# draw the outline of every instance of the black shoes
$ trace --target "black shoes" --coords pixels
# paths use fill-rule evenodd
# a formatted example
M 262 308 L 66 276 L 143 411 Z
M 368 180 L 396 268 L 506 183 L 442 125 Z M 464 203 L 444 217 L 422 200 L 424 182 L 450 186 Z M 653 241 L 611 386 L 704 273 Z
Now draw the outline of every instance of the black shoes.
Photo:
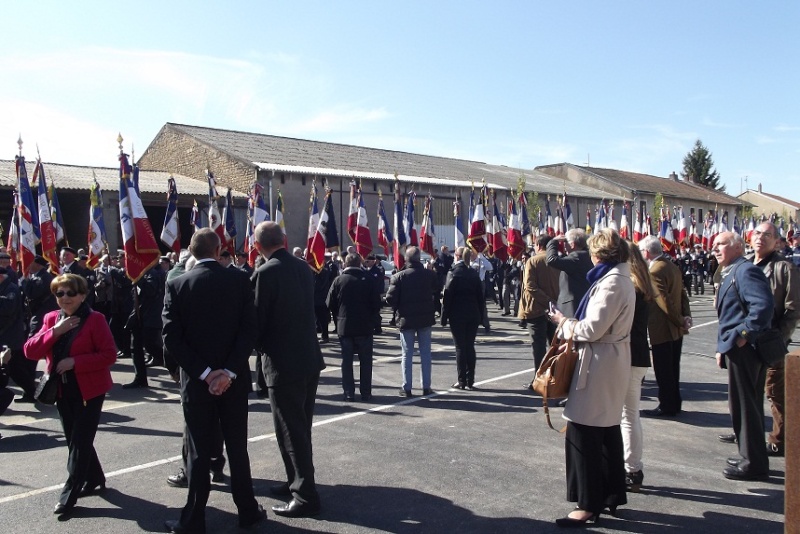
M 726 459 L 726 462 L 728 466 L 735 467 L 739 465 L 743 460 L 743 458 L 739 457 L 730 457 Z
M 184 488 L 188 488 L 188 479 L 183 468 L 182 467 L 176 475 L 172 475 L 167 477 L 167 482 L 169 486 L 173 487 Z
M 780 457 L 784 457 L 784 450 L 783 446 L 776 444 L 768 442 L 766 445 L 767 451 L 767 456 Z
M 211 481 L 212 481 L 216 483 L 220 483 L 225 482 L 225 477 L 224 473 L 222 469 L 216 470 L 211 469 L 213 470 L 210 471 L 211 475 Z
M 25 394 L 23 396 L 15 399 L 14 400 L 15 403 L 35 403 L 35 399 L 33 395 Z
M 718 440 L 721 442 L 725 443 L 729 443 L 733 444 L 738 443 L 738 441 L 735 435 L 736 434 L 724 434 L 718 436 Z
M 765 480 L 768 478 L 768 473 L 754 473 L 744 470 L 737 465 L 729 467 L 723 470 L 723 476 L 728 479 L 742 481 Z
M 479 388 L 476 387 L 472 384 L 467 384 L 465 387 L 466 390 L 471 391 L 475 391 Z
M 637 493 L 640 491 L 643 480 L 643 473 L 640 469 L 639 471 L 631 473 L 627 473 L 625 478 L 626 482 L 627 491 Z
M 653 417 L 673 417 L 677 416 L 677 412 L 669 412 L 665 411 L 659 407 L 647 410 L 642 410 L 641 413 L 642 416 Z
M 89 496 L 103 493 L 106 489 L 105 482 L 97 483 L 91 483 L 87 482 L 80 491 L 78 495 L 79 498 L 83 498 Z
M 74 505 L 64 504 L 57 502 L 54 508 L 53 513 L 60 516 L 65 516 L 71 513 L 74 509 Z
M 399 396 L 409 398 L 413 396 L 411 390 L 407 390 L 402 388 L 399 391 Z
M 345 393 L 343 396 L 343 400 L 346 402 L 354 402 L 355 400 L 354 394 L 350 393 Z
M 279 496 L 287 496 L 291 495 L 291 491 L 288 483 L 282 483 L 284 484 L 274 485 L 269 487 L 269 491 L 272 495 Z
M 556 526 L 563 528 L 582 528 L 591 525 L 593 525 L 599 522 L 599 514 L 593 514 L 584 519 L 578 519 L 567 517 L 556 519 Z
M 364 402 L 370 402 L 372 399 L 372 395 L 370 394 L 361 394 L 361 401 Z
M 430 388 L 424 388 L 423 391 L 423 396 L 426 396 L 434 394 L 434 391 Z
M 239 523 L 239 527 L 245 529 L 250 529 L 265 520 L 266 520 L 267 516 L 266 512 L 262 505 L 257 505 L 257 512 L 255 516 L 251 518 L 245 520 L 240 518 Z
M 314 505 L 307 503 L 301 503 L 295 499 L 292 499 L 289 503 L 280 505 L 273 506 L 272 509 L 275 514 L 284 517 L 298 518 L 301 517 L 311 517 L 320 513 L 321 509 L 320 504 Z
M 180 526 L 180 520 L 167 520 L 164 524 L 167 531 L 168 532 L 176 534 L 180 534 L 189 533 L 190 531 L 184 527 Z
M 460 382 L 455 382 L 451 387 L 451 388 L 456 389 L 461 389 L 461 390 L 465 389 L 465 385 L 464 384 Z

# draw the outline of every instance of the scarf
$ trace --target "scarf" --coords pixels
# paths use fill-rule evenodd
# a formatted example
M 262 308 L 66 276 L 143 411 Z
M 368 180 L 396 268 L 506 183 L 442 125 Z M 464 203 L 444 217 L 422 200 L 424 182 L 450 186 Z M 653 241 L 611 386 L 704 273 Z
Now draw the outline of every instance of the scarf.
M 582 298 L 576 311 L 575 318 L 580 321 L 584 319 L 586 315 L 586 308 L 587 308 L 591 293 L 598 280 L 604 276 L 614 267 L 619 263 L 617 262 L 600 262 L 589 271 L 586 276 L 587 280 L 591 283 L 590 287 Z
M 91 311 L 86 302 L 82 302 L 77 311 L 73 314 L 81 319 L 79 325 L 60 337 L 53 345 L 53 372 L 55 369 L 55 364 L 64 359 L 69 357 L 72 343 L 75 337 L 82 327 Z M 57 316 L 59 320 L 68 316 L 62 309 Z

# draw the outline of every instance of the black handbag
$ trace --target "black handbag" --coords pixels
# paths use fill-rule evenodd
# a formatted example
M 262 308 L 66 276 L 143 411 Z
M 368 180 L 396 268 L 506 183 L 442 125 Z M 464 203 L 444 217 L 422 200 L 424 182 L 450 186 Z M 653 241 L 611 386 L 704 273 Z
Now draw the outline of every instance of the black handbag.
M 39 380 L 34 396 L 37 401 L 43 404 L 51 405 L 55 404 L 58 391 L 58 383 L 60 376 L 59 374 L 53 374 L 45 373 Z

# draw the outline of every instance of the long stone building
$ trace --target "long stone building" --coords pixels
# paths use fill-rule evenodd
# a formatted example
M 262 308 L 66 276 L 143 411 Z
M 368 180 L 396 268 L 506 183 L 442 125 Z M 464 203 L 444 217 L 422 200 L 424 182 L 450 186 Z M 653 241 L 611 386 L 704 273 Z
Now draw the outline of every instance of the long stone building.
M 593 225 L 596 207 L 602 202 L 615 204 L 615 219 L 619 222 L 624 202 L 630 203 L 629 221 L 633 221 L 636 208 L 652 210 L 655 197 L 659 193 L 667 206 L 681 205 L 696 212 L 698 220 L 711 208 L 734 213 L 741 209 L 742 200 L 673 177 L 663 177 L 561 163 L 525 169 L 452 158 L 171 123 L 166 123 L 138 160 L 143 201 L 157 236 L 160 232 L 166 205 L 167 179 L 172 174 L 178 182 L 183 245 L 187 246 L 191 231 L 187 224 L 193 200 L 205 211 L 208 204 L 206 170 L 213 170 L 222 195 L 229 188 L 233 189 L 239 248 L 243 245 L 247 194 L 255 180 L 262 184 L 267 205 L 273 215 L 279 190 L 282 196 L 289 246 L 304 246 L 308 229 L 309 200 L 312 183 L 318 184 L 320 210 L 326 186 L 331 192 L 342 247 L 351 244 L 344 228 L 349 204 L 349 184 L 353 179 L 361 184 L 373 241 L 377 248 L 377 204 L 382 195 L 390 226 L 393 220 L 394 185 L 397 178 L 404 203 L 410 191 L 416 192 L 416 223 L 421 224 L 425 196 L 433 196 L 433 216 L 437 244 L 453 244 L 453 204 L 459 201 L 465 229 L 470 192 L 484 183 L 496 194 L 498 210 L 505 214 L 507 199 L 515 196 L 521 183 L 528 195 L 531 217 L 548 202 L 555 213 L 557 199 L 567 194 L 576 227 L 587 226 L 587 211 Z M 89 210 L 88 193 L 95 173 L 105 193 L 104 210 L 110 248 L 118 247 L 120 239 L 116 201 L 118 186 L 118 169 L 45 164 L 61 195 L 66 195 L 69 208 L 64 210 L 72 246 L 85 246 Z M 6 226 L 11 214 L 11 191 L 15 185 L 14 161 L 0 161 L 0 220 Z

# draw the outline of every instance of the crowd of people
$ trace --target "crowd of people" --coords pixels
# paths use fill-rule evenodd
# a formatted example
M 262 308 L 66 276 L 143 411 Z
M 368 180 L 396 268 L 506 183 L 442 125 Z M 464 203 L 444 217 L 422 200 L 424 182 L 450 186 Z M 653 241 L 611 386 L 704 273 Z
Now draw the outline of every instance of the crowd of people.
M 57 405 L 69 451 L 68 478 L 53 512 L 66 517 L 81 497 L 105 490 L 105 476 L 93 445 L 105 395 L 111 388 L 111 367 L 118 358 L 132 358 L 135 378 L 124 389 L 148 388 L 148 366 L 164 366 L 180 386 L 184 415 L 183 468 L 168 479 L 169 485 L 188 488 L 187 503 L 178 519 L 166 522 L 170 532 L 203 532 L 211 480 L 222 481 L 227 449 L 232 492 L 243 528 L 258 524 L 267 514 L 254 498 L 247 447 L 248 395 L 252 390 L 248 358 L 256 352 L 256 394 L 270 399 L 278 446 L 287 480 L 269 490 L 289 501 L 272 509 L 278 516 L 303 517 L 319 514 L 322 505 L 315 484 L 311 431 L 319 376 L 325 365 L 319 343 L 330 343 L 330 322 L 340 343 L 343 401 L 355 402 L 356 385 L 362 402 L 372 402 L 373 337 L 382 334 L 381 306 L 391 308 L 401 347 L 400 397 L 414 396 L 413 357 L 416 344 L 420 365 L 418 386 L 424 396 L 432 394 L 431 342 L 433 326 L 449 327 L 456 361 L 455 390 L 476 390 L 476 337 L 481 326 L 491 334 L 487 305 L 492 301 L 504 317 L 513 314 L 528 332 L 534 366 L 539 367 L 552 339 L 572 340 L 580 356 L 565 405 L 567 498 L 578 506 L 557 524 L 571 528 L 596 522 L 606 508 L 613 514 L 644 481 L 642 417 L 675 418 L 683 412 L 680 378 L 682 341 L 692 326 L 689 296 L 713 292 L 719 319 L 717 362 L 728 371 L 732 431 L 719 439 L 739 445 L 738 455 L 729 459 L 722 475 L 735 481 L 766 478 L 769 456 L 784 454 L 784 382 L 782 362 L 766 364 L 755 357 L 758 335 L 776 327 L 787 345 L 800 318 L 800 280 L 794 263 L 800 256 L 781 242 L 777 227 L 765 221 L 752 232 L 750 257 L 742 237 L 728 231 L 717 236 L 710 251 L 684 247 L 674 258 L 665 252 L 659 239 L 650 235 L 634 245 L 609 228 L 591 236 L 576 228 L 558 237 L 540 236 L 520 258 L 502 262 L 466 247 L 442 248 L 426 262 L 417 246 L 406 248 L 403 268 L 389 273 L 376 255 L 361 256 L 351 246 L 342 257 L 332 252 L 317 273 L 307 266 L 301 249 L 286 250 L 280 226 L 267 221 L 256 228 L 257 265 L 250 267 L 247 254 L 229 254 L 211 230 L 197 230 L 187 251 L 164 257 L 133 284 L 124 273 L 124 251 L 102 257 L 97 269 L 86 268 L 84 251 L 63 247 L 59 274 L 52 274 L 45 258 L 36 257 L 26 277 L 9 268 L 9 255 L 0 250 L 0 337 L 4 371 L 23 392 L 16 402 L 35 402 L 37 360 L 45 359 L 47 372 L 59 379 Z M 652 364 L 658 388 L 658 407 L 639 411 L 643 378 Z M 765 442 L 763 429 L 765 387 L 772 411 L 773 428 Z M 0 383 L 0 415 L 12 401 L 6 384 Z M 212 306 L 226 306 L 211 319 L 194 313 Z M 356 355 L 359 363 L 358 381 L 353 373 Z

